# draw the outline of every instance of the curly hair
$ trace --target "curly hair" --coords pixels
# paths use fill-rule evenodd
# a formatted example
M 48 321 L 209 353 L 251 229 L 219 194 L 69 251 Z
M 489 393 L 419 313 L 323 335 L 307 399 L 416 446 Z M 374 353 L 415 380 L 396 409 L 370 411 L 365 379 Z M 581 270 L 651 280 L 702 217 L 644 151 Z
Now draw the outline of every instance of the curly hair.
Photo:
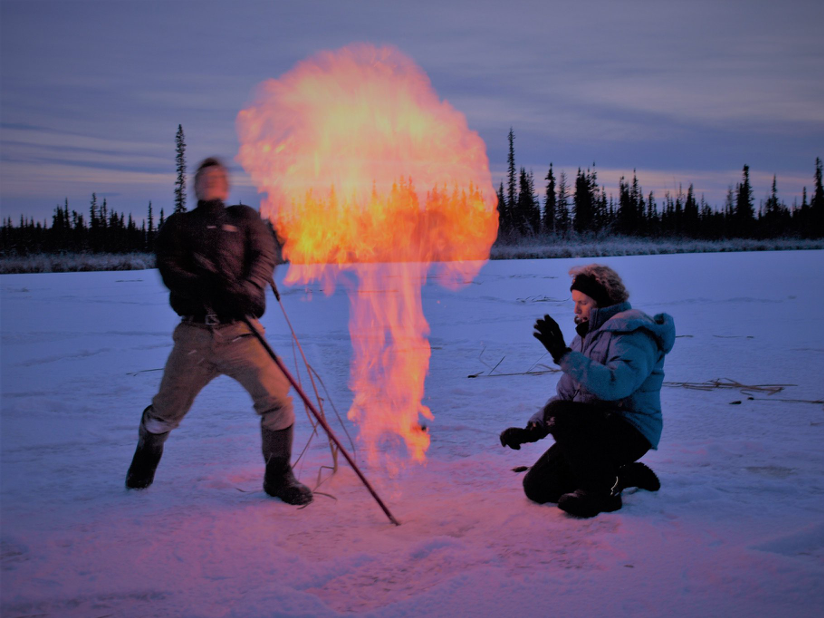
M 629 293 L 625 287 L 621 278 L 613 269 L 605 265 L 593 263 L 586 265 L 573 267 L 568 273 L 574 278 L 578 275 L 586 275 L 595 279 L 605 289 L 613 305 L 624 302 L 629 299 Z

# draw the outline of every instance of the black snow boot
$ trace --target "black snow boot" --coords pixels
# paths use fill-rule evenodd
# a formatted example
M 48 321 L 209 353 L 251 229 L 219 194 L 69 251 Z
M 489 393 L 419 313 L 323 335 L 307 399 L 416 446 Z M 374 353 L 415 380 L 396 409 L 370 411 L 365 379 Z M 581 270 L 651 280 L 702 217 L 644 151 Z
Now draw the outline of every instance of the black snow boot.
M 601 490 L 594 490 L 578 489 L 573 492 L 562 495 L 558 501 L 558 507 L 572 515 L 585 518 L 593 517 L 602 512 L 613 512 L 622 508 L 622 501 L 620 491 L 617 491 L 618 483 L 617 478 L 615 484 L 611 489 Z
M 154 434 L 147 431 L 141 421 L 137 447 L 125 481 L 126 487 L 130 489 L 144 489 L 149 487 L 153 481 L 156 469 L 162 456 L 164 443 L 170 433 Z
M 654 471 L 646 465 L 640 462 L 635 462 L 619 467 L 618 474 L 619 481 L 618 490 L 634 487 L 654 492 L 659 490 L 661 486 L 660 481 Z
M 313 498 L 311 490 L 296 479 L 294 475 L 290 464 L 293 438 L 293 425 L 285 429 L 274 431 L 261 426 L 262 440 L 262 451 L 266 466 L 263 487 L 265 492 L 270 496 L 279 498 L 288 504 L 297 505 L 304 505 L 310 503 Z

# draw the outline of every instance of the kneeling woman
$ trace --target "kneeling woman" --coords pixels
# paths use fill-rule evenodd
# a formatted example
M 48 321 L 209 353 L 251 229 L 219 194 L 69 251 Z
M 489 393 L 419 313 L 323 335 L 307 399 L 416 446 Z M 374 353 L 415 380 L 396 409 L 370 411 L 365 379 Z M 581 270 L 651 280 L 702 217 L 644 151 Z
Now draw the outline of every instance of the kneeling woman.
M 529 471 L 524 479 L 524 490 L 530 499 L 538 503 L 557 502 L 560 509 L 577 516 L 586 517 L 621 509 L 621 489 L 635 486 L 655 491 L 660 486 L 654 472 L 637 461 L 651 448 L 657 448 L 662 429 L 660 398 L 665 355 L 672 349 L 675 339 L 674 321 L 668 314 L 648 315 L 632 308 L 627 300 L 629 295 L 617 273 L 607 266 L 592 264 L 570 270 L 573 280 L 571 287 L 577 334 L 568 348 L 557 322 L 548 315 L 536 321 L 534 335 L 545 347 L 564 373 L 557 384 L 557 394 L 528 421 L 526 428 L 510 428 L 501 433 L 501 444 L 518 450 L 523 443 L 538 441 L 551 433 L 556 441 Z

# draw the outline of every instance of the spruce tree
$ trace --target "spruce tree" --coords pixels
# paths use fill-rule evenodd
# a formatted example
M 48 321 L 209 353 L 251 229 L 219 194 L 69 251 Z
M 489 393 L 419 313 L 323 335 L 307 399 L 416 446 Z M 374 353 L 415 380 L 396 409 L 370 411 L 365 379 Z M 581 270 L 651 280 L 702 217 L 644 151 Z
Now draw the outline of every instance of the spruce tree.
M 774 175 L 771 188 L 771 192 L 764 204 L 763 218 L 768 221 L 775 217 L 779 210 L 779 203 L 777 195 L 777 177 Z
M 503 182 L 501 182 L 497 195 L 497 207 L 499 218 L 499 236 L 505 239 L 509 237 L 511 229 L 511 216 L 504 194 Z
M 751 232 L 754 221 L 754 207 L 753 203 L 752 190 L 749 179 L 749 166 L 744 164 L 742 183 L 738 185 L 737 196 L 735 208 L 735 217 L 737 225 L 736 233 L 742 236 L 749 236 Z
M 650 191 L 647 200 L 647 215 L 646 213 L 647 231 L 648 235 L 654 237 L 658 237 L 660 233 L 659 219 L 658 215 L 657 204 L 655 197 L 654 192 Z
M 508 136 L 509 149 L 508 154 L 507 194 L 507 206 L 511 215 L 515 215 L 516 209 L 517 198 L 516 187 L 516 173 L 514 147 L 514 133 L 511 127 Z M 513 219 L 517 218 L 513 216 Z
M 631 235 L 635 227 L 634 204 L 631 197 L 630 186 L 622 175 L 619 181 L 619 202 L 617 216 L 617 228 L 619 233 L 627 235 Z
M 588 169 L 585 174 L 579 167 L 576 179 L 575 188 L 575 194 L 573 199 L 574 221 L 574 230 L 579 233 L 596 232 L 607 223 L 607 198 L 604 190 L 599 191 L 596 171 Z
M 541 215 L 540 200 L 535 191 L 534 174 L 531 169 L 527 176 L 527 186 L 529 194 L 528 207 L 528 221 L 531 233 L 536 234 L 540 233 L 541 221 Z
M 822 161 L 817 156 L 815 164 L 814 189 L 810 204 L 812 220 L 812 234 L 816 237 L 824 236 L 824 186 L 822 186 Z
M 150 199 L 148 206 L 147 227 L 145 236 L 146 248 L 147 250 L 151 250 L 153 246 L 155 231 L 153 214 L 152 203 Z
M 90 221 L 89 242 L 91 251 L 95 253 L 98 249 L 99 236 L 98 231 L 99 227 L 98 210 L 96 193 L 93 193 L 90 205 Z
M 684 234 L 690 237 L 696 237 L 698 229 L 699 214 L 698 205 L 694 193 L 694 188 L 692 183 L 690 183 L 684 205 L 682 230 Z
M 734 192 L 732 186 L 729 186 L 725 199 L 724 212 L 724 237 L 730 237 L 734 236 L 733 231 L 735 227 L 735 201 Z
M 574 222 L 573 222 L 575 231 L 580 234 L 591 230 L 592 224 L 592 202 L 586 177 L 580 168 L 578 168 L 575 184 L 575 193 L 573 199 Z
M 540 212 L 537 201 L 534 194 L 534 180 L 531 172 L 527 173 L 525 168 L 521 167 L 519 175 L 519 192 L 517 201 L 517 205 L 514 212 L 516 230 L 522 235 L 534 235 L 538 233 L 540 226 Z
M 179 124 L 175 139 L 176 145 L 176 167 L 177 177 L 175 185 L 174 195 L 175 213 L 186 211 L 186 170 L 185 151 L 186 147 L 182 125 Z
M 565 172 L 561 170 L 559 177 L 557 188 L 556 215 L 556 219 L 555 228 L 558 233 L 566 234 L 569 230 L 569 212 L 567 178 Z
M 777 184 L 777 177 L 774 175 L 770 194 L 764 203 L 764 213 L 762 218 L 759 222 L 760 234 L 766 237 L 776 237 L 785 234 L 790 220 L 790 214 L 788 208 L 778 199 Z
M 553 165 L 550 163 L 549 171 L 545 178 L 548 181 L 546 187 L 546 195 L 543 214 L 543 221 L 542 228 L 544 233 L 555 235 L 557 231 L 557 212 L 556 181 L 553 172 Z
M 630 195 L 633 211 L 634 221 L 631 233 L 637 236 L 643 235 L 646 229 L 645 220 L 645 216 L 643 192 L 638 182 L 636 170 L 634 168 L 633 173 L 633 181 L 630 191 Z

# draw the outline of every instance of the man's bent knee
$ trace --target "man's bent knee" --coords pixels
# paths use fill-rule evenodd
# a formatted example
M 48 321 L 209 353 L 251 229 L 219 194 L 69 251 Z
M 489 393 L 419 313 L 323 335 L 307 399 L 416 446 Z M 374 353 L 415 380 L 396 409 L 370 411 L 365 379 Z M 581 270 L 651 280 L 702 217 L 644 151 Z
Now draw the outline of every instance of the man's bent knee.
M 273 408 L 260 414 L 261 418 L 261 427 L 274 431 L 279 431 L 287 428 L 291 426 L 295 423 L 295 416 L 293 406 L 291 404 L 281 407 Z

